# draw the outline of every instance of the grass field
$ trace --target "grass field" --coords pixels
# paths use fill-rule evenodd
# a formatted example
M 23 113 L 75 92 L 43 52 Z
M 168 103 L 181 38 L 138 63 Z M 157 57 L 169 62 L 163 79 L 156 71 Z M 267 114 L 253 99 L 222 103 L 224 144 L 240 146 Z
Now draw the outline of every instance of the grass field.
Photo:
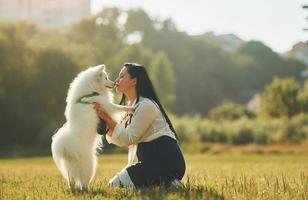
M 121 188 L 111 188 L 107 187 L 107 181 L 111 177 L 126 164 L 126 155 L 103 155 L 99 156 L 99 166 L 94 180 L 91 184 L 88 192 L 81 194 L 74 194 L 69 191 L 64 180 L 60 175 L 53 162 L 51 157 L 14 159 L 0 159 L 0 200 L 23 199 L 41 199 L 45 200 L 52 199 L 122 199 L 200 199 L 275 199 L 279 200 L 286 199 L 308 199 L 308 155 L 214 155 L 198 155 L 186 155 L 187 169 L 183 182 L 185 186 L 185 190 L 178 190 L 161 187 L 156 187 L 134 191 Z

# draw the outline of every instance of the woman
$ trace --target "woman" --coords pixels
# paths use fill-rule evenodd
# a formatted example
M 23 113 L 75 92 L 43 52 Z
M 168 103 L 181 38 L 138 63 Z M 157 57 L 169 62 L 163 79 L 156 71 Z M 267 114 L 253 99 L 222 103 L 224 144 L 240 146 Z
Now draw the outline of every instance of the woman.
M 183 156 L 176 139 L 176 133 L 165 111 L 159 101 L 145 68 L 141 65 L 130 63 L 125 63 L 119 74 L 119 77 L 115 80 L 116 89 L 123 94 L 120 104 L 130 105 L 135 107 L 135 111 L 130 114 L 128 113 L 124 119 L 124 123 L 118 123 L 112 119 L 109 115 L 100 109 L 99 104 L 95 104 L 94 107 L 100 119 L 105 121 L 109 129 L 106 137 L 108 142 L 120 146 L 124 146 L 137 145 L 137 153 L 138 161 L 136 164 L 126 167 L 109 181 L 109 186 L 120 186 L 132 188 L 138 188 L 146 186 L 163 184 L 179 186 L 182 178 L 185 172 L 185 162 Z

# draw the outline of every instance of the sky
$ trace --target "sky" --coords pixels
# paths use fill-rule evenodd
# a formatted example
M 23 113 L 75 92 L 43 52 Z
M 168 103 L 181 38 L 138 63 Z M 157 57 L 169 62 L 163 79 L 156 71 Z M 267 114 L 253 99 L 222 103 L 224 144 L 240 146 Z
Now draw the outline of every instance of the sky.
M 92 14 L 96 13 L 105 7 L 115 6 L 123 9 L 140 8 L 144 9 L 152 18 L 158 18 L 162 20 L 169 18 L 175 23 L 179 31 L 183 31 L 191 35 L 201 34 L 212 31 L 216 34 L 222 34 L 233 33 L 245 41 L 254 40 L 260 41 L 274 50 L 279 53 L 283 53 L 289 51 L 293 45 L 300 41 L 304 41 L 308 40 L 308 31 L 303 31 L 303 28 L 308 28 L 308 9 L 303 9 L 302 5 L 308 5 L 308 1 L 298 0 L 92 0 Z

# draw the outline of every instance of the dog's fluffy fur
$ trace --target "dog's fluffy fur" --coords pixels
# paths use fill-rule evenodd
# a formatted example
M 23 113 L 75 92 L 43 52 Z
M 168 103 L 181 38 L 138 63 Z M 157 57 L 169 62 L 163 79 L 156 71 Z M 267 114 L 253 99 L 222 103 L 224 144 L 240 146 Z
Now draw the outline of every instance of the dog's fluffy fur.
M 92 67 L 80 73 L 73 81 L 70 85 L 66 101 L 67 105 L 65 111 L 66 122 L 55 134 L 52 139 L 52 152 L 53 158 L 58 168 L 63 176 L 68 182 L 70 189 L 86 190 L 90 182 L 93 178 L 95 174 L 97 162 L 96 157 L 97 148 L 100 148 L 101 144 L 101 138 L 97 133 L 97 127 L 99 119 L 91 103 L 96 102 L 100 104 L 102 109 L 115 118 L 116 113 L 122 112 L 126 110 L 131 110 L 131 108 L 129 107 L 117 105 L 112 103 L 112 93 L 107 89 L 114 87 L 114 83 L 109 80 L 103 64 L 98 66 Z M 91 97 L 83 97 L 94 92 L 98 93 L 99 95 Z M 81 100 L 87 103 L 80 103 Z

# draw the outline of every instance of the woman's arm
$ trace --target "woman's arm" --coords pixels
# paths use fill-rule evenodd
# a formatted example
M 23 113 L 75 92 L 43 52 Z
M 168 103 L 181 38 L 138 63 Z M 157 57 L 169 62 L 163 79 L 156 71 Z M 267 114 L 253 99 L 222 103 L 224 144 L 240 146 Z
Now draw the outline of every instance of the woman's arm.
M 104 120 L 107 125 L 107 126 L 109 129 L 109 130 L 107 134 L 111 137 L 112 137 L 112 133 L 114 129 L 114 128 L 117 124 L 116 121 L 113 120 L 106 112 L 102 111 L 99 104 L 95 102 L 93 104 L 94 106 L 93 107 L 95 110 L 97 114 L 100 119 Z
M 144 135 L 159 112 L 155 105 L 152 101 L 148 100 L 149 101 L 144 101 L 139 104 L 136 108 L 131 120 L 131 122 L 126 128 L 124 124 L 119 124 L 111 118 L 108 114 L 104 112 L 99 109 L 99 105 L 94 106 L 97 111 L 100 118 L 106 121 L 106 123 L 110 130 L 107 134 L 108 135 L 107 139 L 109 143 L 113 143 L 119 146 L 127 146 L 137 143 L 140 138 Z

